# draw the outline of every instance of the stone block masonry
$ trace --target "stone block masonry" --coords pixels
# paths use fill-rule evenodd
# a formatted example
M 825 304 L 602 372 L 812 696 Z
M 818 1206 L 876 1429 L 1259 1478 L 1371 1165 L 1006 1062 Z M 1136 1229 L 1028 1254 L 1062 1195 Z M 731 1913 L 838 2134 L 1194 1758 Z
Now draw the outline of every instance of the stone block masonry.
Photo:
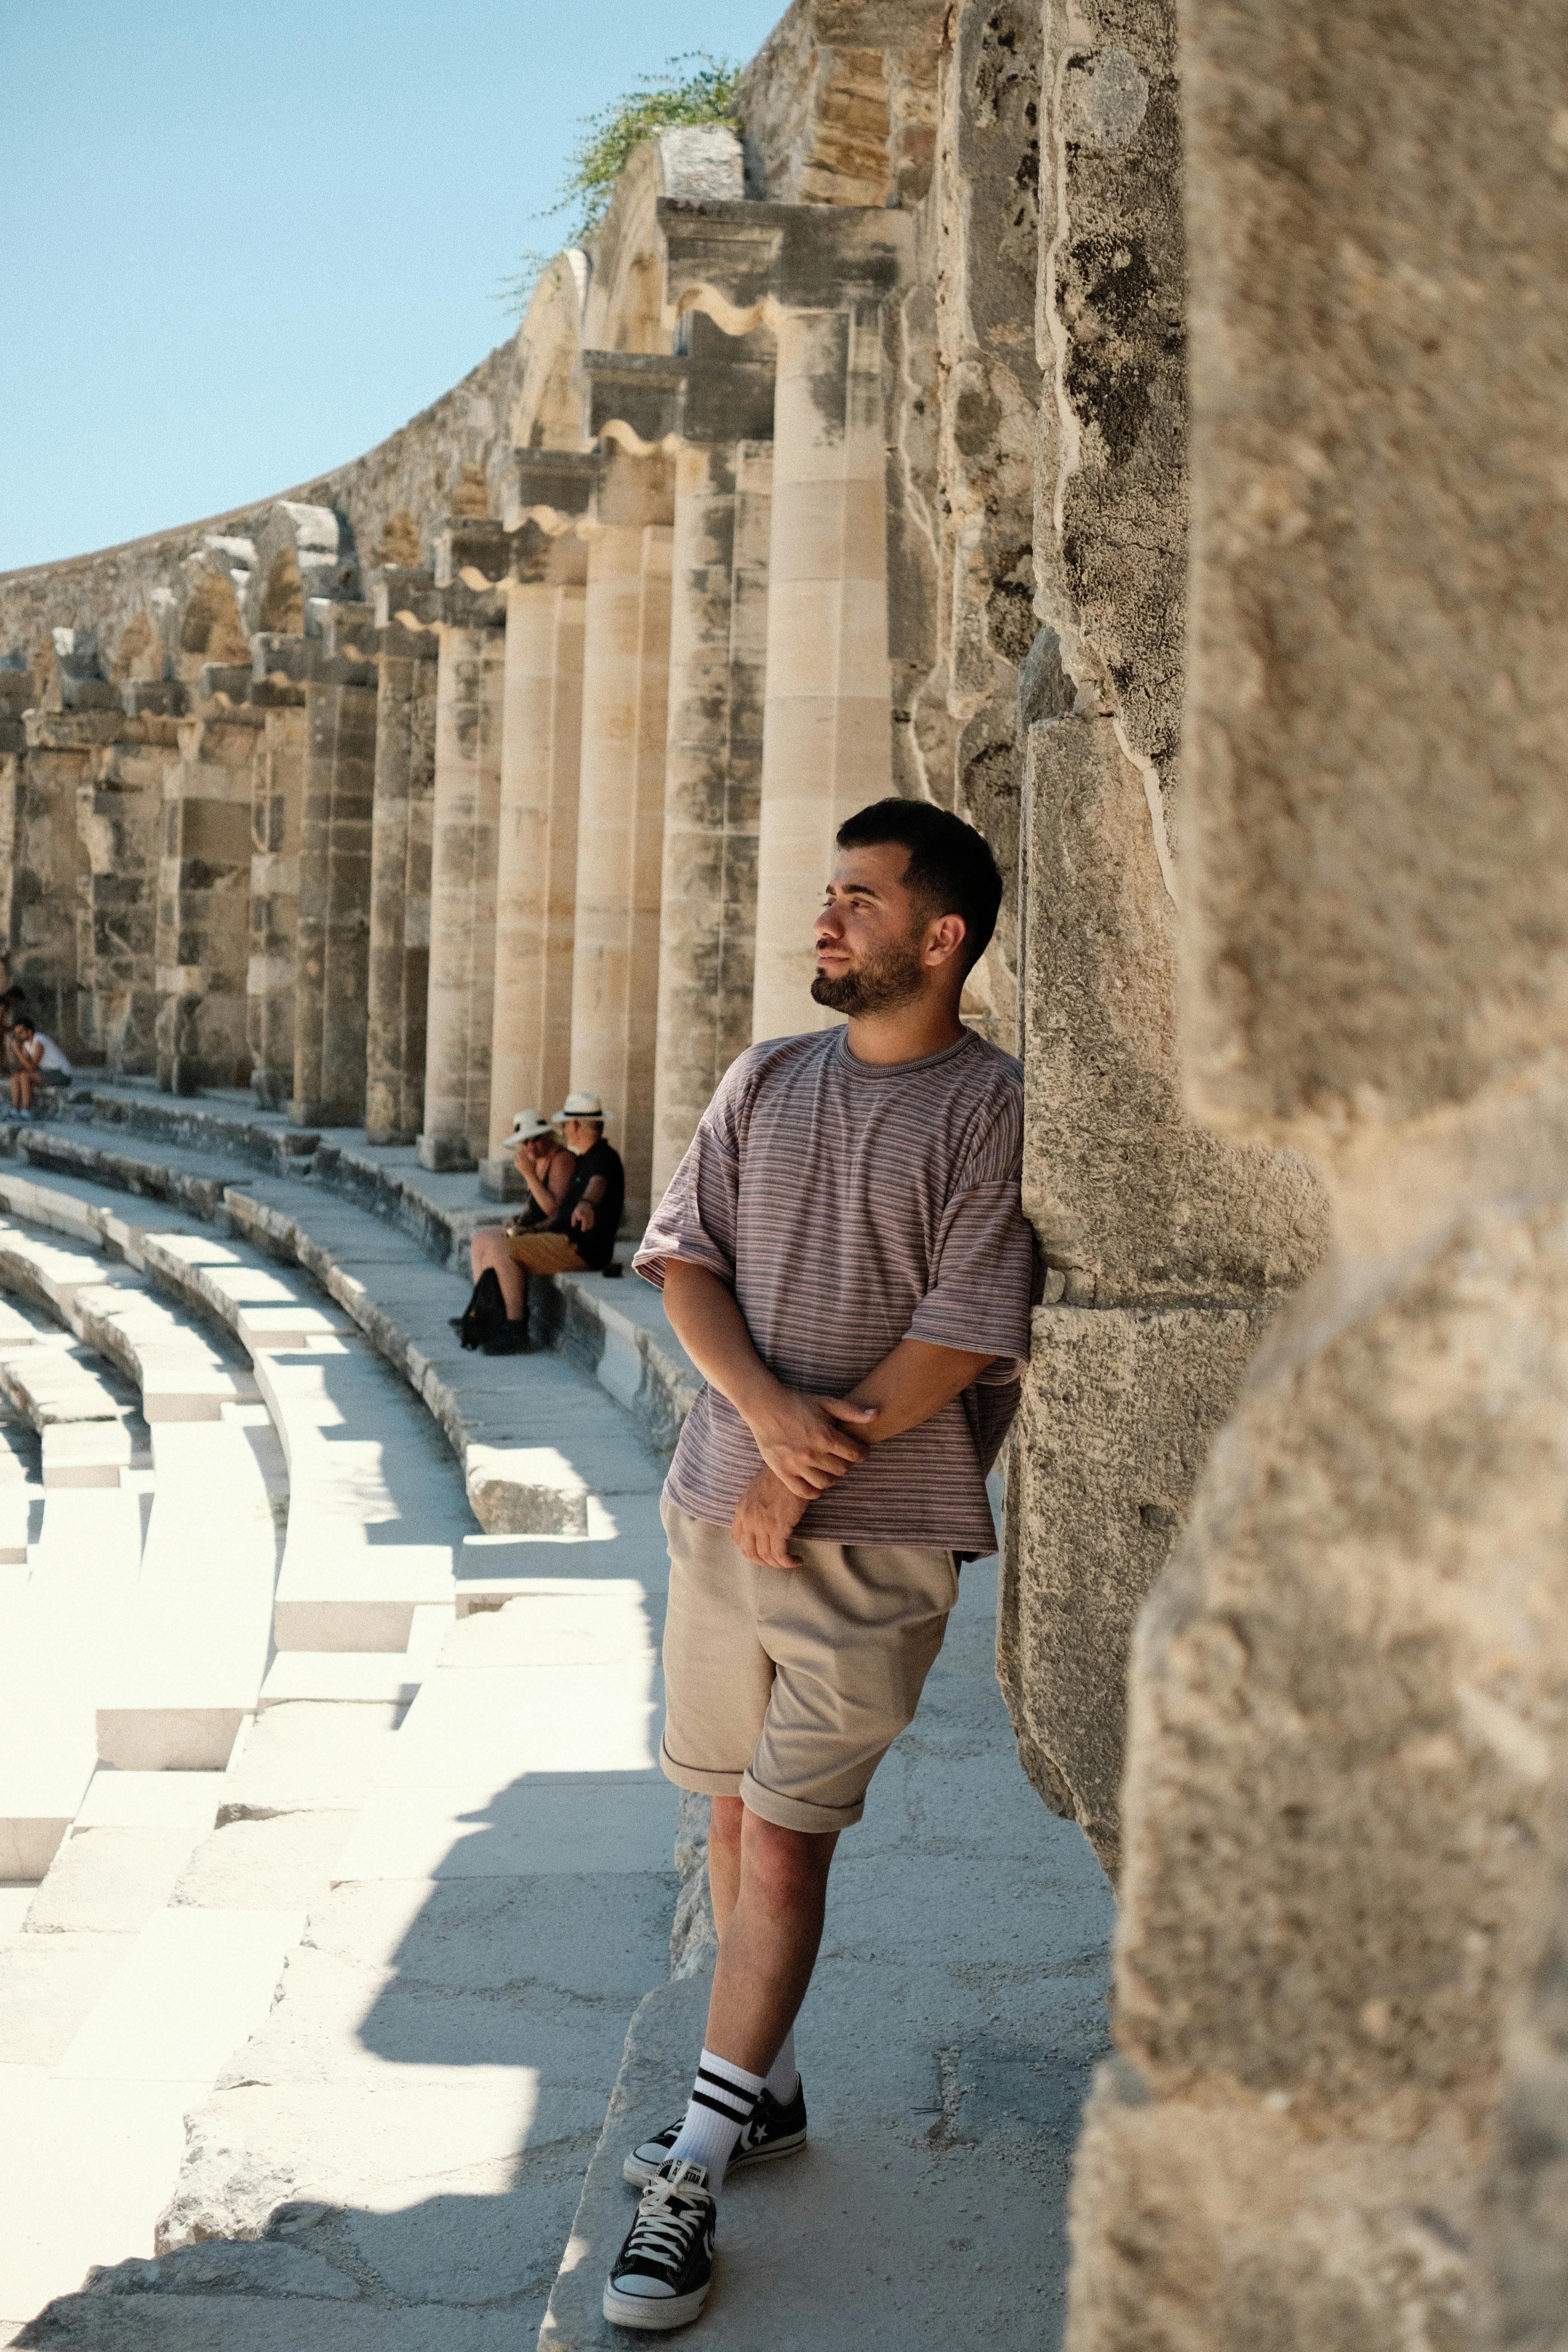
M 1568 1653 L 1560 1566 L 1563 1058 L 1561 397 L 1568 57 L 1544 0 L 1413 16 L 1310 0 L 795 0 L 741 80 L 737 122 L 665 132 L 631 154 L 591 248 L 555 257 L 515 338 L 380 450 L 276 500 L 0 583 L 0 924 L 11 975 L 73 1059 L 180 1096 L 248 1089 L 247 1151 L 353 1185 L 442 1251 L 519 1188 L 504 1143 L 517 1112 L 596 1089 L 626 1165 L 628 1241 L 682 1156 L 716 1081 L 752 1041 L 811 1026 L 809 930 L 841 817 L 889 790 L 957 809 L 993 845 L 1005 896 L 963 1017 L 1025 1063 L 1025 1206 L 1039 1244 L 1041 1294 L 1008 1477 L 996 1664 L 1024 1775 L 1119 1883 L 1118 2054 L 1098 2079 L 1076 2184 L 1069 2352 L 1550 2345 L 1563 2137 L 1556 2129 Z M 640 1395 L 648 1335 L 628 1310 L 616 1374 Z

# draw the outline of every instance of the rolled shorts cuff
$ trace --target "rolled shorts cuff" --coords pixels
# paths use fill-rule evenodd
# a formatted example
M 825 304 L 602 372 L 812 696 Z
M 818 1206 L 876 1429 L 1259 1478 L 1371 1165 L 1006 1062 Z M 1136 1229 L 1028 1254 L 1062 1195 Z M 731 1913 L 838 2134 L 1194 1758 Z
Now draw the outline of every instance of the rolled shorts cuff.
M 838 1807 L 818 1805 L 778 1793 L 758 1781 L 749 1769 L 740 1778 L 737 1790 L 747 1809 L 776 1826 L 806 1833 L 832 1833 L 858 1824 L 862 1818 L 865 1807 L 864 1794 L 853 1805 Z
M 712 1796 L 738 1796 L 741 1792 L 743 1775 L 741 1770 L 728 1771 L 710 1770 L 675 1761 L 661 1740 L 659 1766 L 666 1778 L 677 1786 L 686 1790 Z

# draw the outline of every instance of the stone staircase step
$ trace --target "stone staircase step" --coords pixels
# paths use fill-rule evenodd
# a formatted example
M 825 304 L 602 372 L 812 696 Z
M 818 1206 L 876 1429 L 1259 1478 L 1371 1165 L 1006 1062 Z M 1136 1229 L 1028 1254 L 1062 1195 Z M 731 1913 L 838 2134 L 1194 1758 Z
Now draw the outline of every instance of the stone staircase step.
M 116 1418 L 47 1423 L 42 1430 L 42 1482 L 45 1489 L 67 1487 L 121 1487 L 121 1473 L 136 1466 L 132 1432 L 122 1419 Z
M 85 1738 L 71 1746 L 62 1742 L 44 1748 L 26 1737 L 12 1739 L 0 1737 L 0 1882 L 40 1882 L 44 1877 L 68 1832 L 92 1775 L 95 1760 Z
M 74 1929 L 47 1933 L 20 1933 L 0 1940 L 0 2071 L 19 2065 L 54 2067 L 132 1945 L 134 1931 L 108 1932 Z
M 407 1710 L 403 1703 L 335 1705 L 329 1702 L 297 1701 L 277 1703 L 258 1718 L 242 1752 L 233 1760 L 226 1778 L 216 1823 L 269 1818 L 316 1808 L 356 1812 L 370 1794 L 384 1759 Z
M 78 1828 L 121 1827 L 190 1830 L 199 1835 L 214 1827 L 218 1804 L 229 1788 L 228 1775 L 223 1771 L 119 1769 L 100 1762 L 75 1820 Z
M 293 1910 L 192 1909 L 158 1908 L 146 1919 L 119 1969 L 62 2055 L 57 2070 L 61 2076 L 107 2081 L 194 2081 L 215 2078 L 233 2050 L 266 2018 L 288 1951 L 298 1942 L 304 1916 Z
M 417 1694 L 422 1678 L 421 1668 L 405 1652 L 351 1650 L 308 1651 L 293 1649 L 277 1652 L 261 1688 L 258 1706 L 261 1713 L 294 1701 L 331 1702 L 341 1705 L 408 1706 Z
M 279 1813 L 266 1819 L 230 1819 L 211 1832 L 194 1851 L 171 1898 L 175 1906 L 309 1911 L 328 1898 L 335 1865 L 355 1821 L 353 1806 L 333 1810 L 319 1801 L 309 1808 Z
M 133 1933 L 167 1903 L 203 1832 L 192 1823 L 169 1827 L 74 1826 L 52 1861 L 30 1906 L 22 1935 L 43 1936 L 69 1931 L 87 1933 Z

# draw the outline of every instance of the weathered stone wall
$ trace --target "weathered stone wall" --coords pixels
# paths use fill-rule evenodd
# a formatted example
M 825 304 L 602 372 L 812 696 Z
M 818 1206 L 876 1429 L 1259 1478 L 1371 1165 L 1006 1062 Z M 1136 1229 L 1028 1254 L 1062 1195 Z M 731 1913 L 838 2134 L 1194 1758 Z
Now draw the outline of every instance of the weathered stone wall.
M 1114 2063 L 1093 2100 L 1076 2190 L 1072 2349 L 1561 2343 L 1562 2047 L 1560 1787 L 1568 1759 L 1568 1254 L 1564 752 L 1564 278 L 1568 272 L 1568 28 L 1544 5 L 1499 12 L 1204 2 L 1185 16 L 1183 58 L 1193 277 L 1193 649 L 1178 859 L 1190 1100 L 1216 1132 L 1310 1152 L 1334 1198 L 1333 1254 L 1315 1283 L 1276 1319 L 1205 1469 L 1180 1548 L 1141 1623 L 1134 1661 Z M 1159 752 L 1150 698 L 1126 726 L 1133 751 Z
M 190 598 L 211 562 L 210 542 L 258 543 L 280 501 L 335 510 L 342 516 L 361 565 L 427 561 L 435 533 L 451 514 L 468 473 L 470 502 L 477 476 L 482 511 L 500 512 L 500 476 L 510 446 L 507 425 L 511 383 L 521 362 L 512 341 L 499 346 L 462 383 L 366 455 L 265 501 L 106 550 L 0 575 L 0 655 L 35 660 L 48 632 L 59 627 L 95 631 L 107 675 L 113 674 L 128 632 L 136 627 L 128 659 L 142 663 L 136 675 L 165 676 L 165 665 L 147 666 L 142 627 L 146 613 L 169 614 L 174 651 Z M 262 612 L 270 565 L 254 584 L 254 609 L 243 616 L 249 630 L 288 627 L 288 619 Z M 246 637 L 209 658 L 249 659 Z
M 1023 761 L 1016 719 L 1019 670 L 1035 635 L 1033 528 L 1036 419 L 1042 384 L 1034 333 L 1038 262 L 1041 26 L 1037 6 L 972 0 L 948 13 L 942 58 L 940 128 L 932 193 L 921 221 L 922 287 L 906 307 L 899 452 L 931 547 L 932 638 L 924 667 L 908 677 L 910 735 L 920 786 L 977 825 L 992 845 L 1007 885 L 995 940 L 970 982 L 969 1016 L 1008 1050 L 1018 1051 L 1018 833 Z
M 1025 1197 L 1046 1267 L 1010 1509 L 998 1659 L 1026 1769 L 1049 1803 L 1080 1819 L 1108 1868 L 1116 1868 L 1124 1675 L 1131 1622 L 1181 1525 L 1210 1442 L 1234 1402 L 1249 1350 L 1274 1302 L 1309 1273 L 1322 1247 L 1322 1194 L 1300 1160 L 1219 1139 L 1194 1125 L 1184 1108 L 1176 1030 L 1180 869 L 1176 852 L 1187 518 L 1181 143 L 1172 0 L 1074 8 L 1047 0 L 1042 77 L 1040 361 L 1034 562 L 1043 627 L 1021 669 L 1017 716 L 1025 741 L 1022 838 L 1026 1129 Z M 975 62 L 994 79 L 1007 57 L 993 37 Z M 998 716 L 994 688 L 973 722 L 994 740 Z M 992 378 L 964 387 L 971 402 L 1001 401 Z

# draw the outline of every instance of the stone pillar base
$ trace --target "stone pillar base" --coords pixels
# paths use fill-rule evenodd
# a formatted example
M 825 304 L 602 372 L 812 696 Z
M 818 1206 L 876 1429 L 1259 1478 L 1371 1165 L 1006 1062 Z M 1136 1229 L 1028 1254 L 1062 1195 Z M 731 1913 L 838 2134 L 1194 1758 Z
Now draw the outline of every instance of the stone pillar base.
M 479 1190 L 482 1197 L 500 1202 L 521 1201 L 529 1197 L 527 1183 L 516 1170 L 512 1154 L 502 1152 L 479 1161 Z
M 367 1145 L 376 1148 L 406 1148 L 416 1143 L 418 1139 L 417 1130 L 413 1129 L 382 1128 L 366 1128 L 364 1139 Z
M 422 1134 L 416 1139 L 416 1150 L 419 1165 L 431 1172 L 470 1172 L 478 1169 L 479 1163 L 465 1137 Z
M 314 1129 L 337 1127 L 357 1128 L 362 1124 L 363 1104 L 357 1100 L 329 1101 L 296 1099 L 289 1100 L 287 1107 L 289 1122 L 296 1127 Z

